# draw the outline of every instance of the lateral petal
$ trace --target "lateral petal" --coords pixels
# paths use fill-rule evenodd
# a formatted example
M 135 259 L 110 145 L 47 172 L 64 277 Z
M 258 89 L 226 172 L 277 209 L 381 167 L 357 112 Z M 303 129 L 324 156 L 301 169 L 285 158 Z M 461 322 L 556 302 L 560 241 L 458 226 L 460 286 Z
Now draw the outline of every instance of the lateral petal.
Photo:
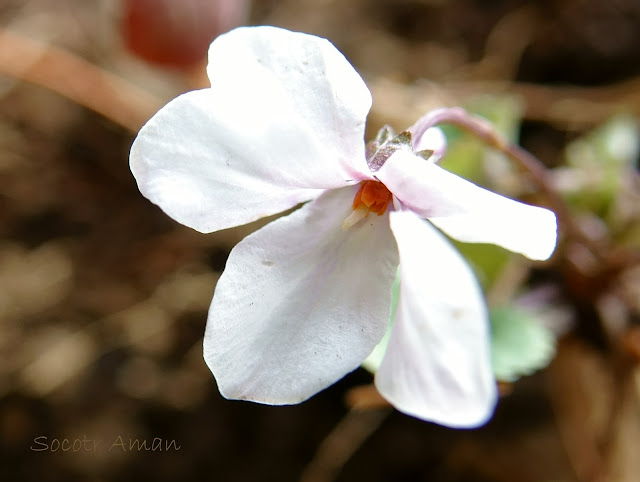
M 422 419 L 453 427 L 473 427 L 485 423 L 493 412 L 497 396 L 490 358 L 490 329 L 488 315 L 479 286 L 470 268 L 460 255 L 437 230 L 411 212 L 391 212 L 390 221 L 400 254 L 400 296 L 396 317 L 385 356 L 376 375 L 375 384 L 382 395 L 400 411 Z
M 391 295 L 398 259 L 397 250 L 388 223 L 388 214 L 381 216 L 372 214 L 346 231 L 342 230 L 342 221 L 352 212 L 351 204 L 357 188 L 350 187 L 328 192 L 288 216 L 278 219 L 247 237 L 232 250 L 224 272 L 218 282 L 209 314 L 204 343 L 205 359 L 218 383 L 220 391 L 227 399 L 243 399 L 270 404 L 289 404 L 301 402 L 357 368 L 383 336 L 390 317 Z
M 428 218 L 436 226 L 455 239 L 466 242 L 495 244 L 537 260 L 547 259 L 555 248 L 557 237 L 556 216 L 552 211 L 512 200 L 482 188 L 410 153 L 398 151 L 376 172 L 376 177 L 382 181 L 404 205 L 422 217 Z

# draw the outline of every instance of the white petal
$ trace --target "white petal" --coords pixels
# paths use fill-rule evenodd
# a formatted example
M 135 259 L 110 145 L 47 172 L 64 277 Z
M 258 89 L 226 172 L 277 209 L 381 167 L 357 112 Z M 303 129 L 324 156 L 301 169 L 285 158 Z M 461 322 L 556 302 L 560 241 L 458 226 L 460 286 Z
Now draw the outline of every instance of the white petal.
M 305 176 L 305 186 L 328 188 L 340 187 L 345 179 L 361 180 L 370 176 L 365 157 L 364 135 L 366 119 L 372 103 L 371 93 L 360 76 L 344 56 L 326 39 L 311 35 L 268 26 L 238 28 L 218 37 L 211 45 L 207 70 L 212 90 L 221 93 L 221 101 L 231 114 L 235 112 L 242 128 L 247 128 L 262 141 L 267 149 L 277 148 L 277 157 L 288 156 L 290 163 L 299 165 L 286 167 L 296 169 L 295 176 Z
M 142 129 L 132 147 L 130 158 L 131 169 L 142 193 L 176 220 L 202 232 L 208 232 L 250 222 L 264 216 L 279 212 L 318 195 L 321 189 L 340 187 L 370 177 L 364 155 L 364 129 L 366 116 L 371 104 L 371 96 L 363 81 L 344 57 L 325 39 L 269 27 L 237 29 L 216 39 L 210 49 L 209 73 L 213 87 L 183 95 L 160 110 Z
M 220 391 L 227 398 L 244 399 L 271 404 L 290 404 L 302 401 L 328 386 L 359 366 L 383 335 L 389 320 L 391 305 L 391 290 L 398 262 L 396 246 L 388 224 L 388 215 L 371 215 L 346 231 L 342 229 L 342 221 L 351 212 L 351 204 L 357 188 L 350 187 L 328 192 L 290 215 L 276 220 L 246 238 L 233 249 L 218 284 L 210 310 L 204 342 L 205 358 L 218 383 Z
M 302 189 L 292 186 L 278 185 L 277 172 L 270 174 L 266 165 L 259 165 L 260 158 L 250 150 L 230 145 L 243 142 L 242 136 L 230 137 L 227 141 L 213 133 L 223 133 L 224 120 L 215 118 L 215 101 L 210 89 L 185 94 L 172 101 L 154 116 L 141 130 L 132 147 L 130 155 L 130 167 L 142 194 L 158 206 L 173 219 L 201 232 L 210 232 L 247 223 L 263 217 L 283 211 L 318 195 L 320 190 Z M 245 145 L 251 145 L 249 133 L 244 136 Z
M 492 414 L 497 396 L 490 358 L 490 328 L 488 315 L 478 283 L 467 264 L 459 254 L 437 230 L 411 212 L 391 212 L 390 222 L 400 253 L 400 273 L 401 277 L 399 305 L 386 354 L 376 376 L 375 383 L 381 394 L 400 411 L 422 419 L 453 427 L 473 427 L 484 423 Z
M 418 139 L 413 138 L 414 143 L 413 147 L 414 151 L 430 150 L 434 153 L 427 159 L 431 162 L 438 162 L 446 152 L 447 148 L 447 143 L 446 138 L 442 130 L 438 127 L 431 127 L 424 132 Z
M 423 217 L 427 218 L 453 238 L 465 242 L 491 243 L 522 254 L 532 259 L 541 260 L 547 259 L 555 249 L 557 234 L 556 216 L 552 211 L 518 202 L 486 190 L 410 153 L 398 151 L 376 172 L 376 176 L 383 182 L 404 205 Z

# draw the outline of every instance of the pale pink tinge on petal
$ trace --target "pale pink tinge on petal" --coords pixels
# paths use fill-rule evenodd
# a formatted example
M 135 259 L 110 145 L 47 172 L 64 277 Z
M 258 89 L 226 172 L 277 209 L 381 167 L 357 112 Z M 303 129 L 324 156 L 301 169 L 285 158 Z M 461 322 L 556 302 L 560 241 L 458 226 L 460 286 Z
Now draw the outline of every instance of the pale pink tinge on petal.
M 376 374 L 375 383 L 381 394 L 400 411 L 421 419 L 453 427 L 474 427 L 485 423 L 492 415 L 497 397 L 496 384 L 491 367 L 489 318 L 481 290 L 469 266 L 443 235 L 429 224 L 412 213 L 407 211 L 390 213 L 391 226 L 400 254 L 400 297 L 395 319 L 386 353 Z
M 557 234 L 556 216 L 552 211 L 512 200 L 482 188 L 423 159 L 410 153 L 398 151 L 375 174 L 404 205 L 422 217 L 427 218 L 451 237 L 463 242 L 489 243 L 498 245 L 536 260 L 546 260 L 555 249 Z

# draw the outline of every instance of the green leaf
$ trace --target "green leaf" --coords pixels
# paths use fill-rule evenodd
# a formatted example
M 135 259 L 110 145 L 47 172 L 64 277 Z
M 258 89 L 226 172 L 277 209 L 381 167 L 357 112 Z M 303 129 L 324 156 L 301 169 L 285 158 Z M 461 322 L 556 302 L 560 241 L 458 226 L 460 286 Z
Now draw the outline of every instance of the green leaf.
M 629 115 L 617 115 L 594 130 L 569 144 L 566 150 L 567 164 L 574 167 L 583 167 L 588 164 L 597 165 L 604 169 L 611 169 L 618 172 L 623 166 L 632 166 L 637 161 L 640 150 L 640 142 L 638 130 L 638 124 L 635 118 Z
M 450 130 L 446 130 L 448 146 L 446 154 L 440 163 L 443 168 L 460 176 L 471 181 L 482 184 L 485 180 L 484 167 L 483 165 L 485 153 L 485 147 L 479 140 L 469 135 L 458 137 L 455 141 L 450 139 Z
M 473 267 L 474 272 L 478 280 L 485 291 L 489 290 L 493 284 L 503 271 L 505 267 L 514 254 L 507 250 L 496 245 L 483 243 L 463 243 L 450 239 L 469 264 Z
M 391 330 L 397 309 L 400 291 L 400 273 L 398 268 L 395 281 L 392 286 L 392 305 L 390 321 L 384 336 L 368 357 L 362 362 L 362 367 L 375 374 L 381 364 L 389 342 Z
M 466 108 L 471 112 L 486 118 L 494 127 L 494 129 L 506 138 L 510 142 L 517 143 L 519 138 L 520 125 L 524 110 L 522 100 L 518 97 L 504 94 L 502 95 L 486 95 L 477 97 L 472 99 L 467 103 Z
M 486 183 L 484 162 L 494 162 L 494 158 L 504 157 L 504 155 L 488 148 L 481 140 L 470 134 L 462 132 L 459 128 L 445 125 L 443 129 L 447 139 L 448 145 L 447 153 L 441 163 L 444 168 L 474 182 L 482 184 Z M 485 95 L 470 100 L 464 107 L 471 113 L 486 119 L 493 125 L 494 129 L 512 143 L 517 143 L 523 111 L 522 103 L 517 97 L 506 95 Z
M 524 309 L 511 306 L 505 306 L 491 310 L 492 340 L 492 360 L 495 377 L 499 380 L 510 382 L 517 380 L 521 376 L 528 375 L 548 365 L 555 353 L 555 337 L 551 332 L 537 321 L 535 315 Z

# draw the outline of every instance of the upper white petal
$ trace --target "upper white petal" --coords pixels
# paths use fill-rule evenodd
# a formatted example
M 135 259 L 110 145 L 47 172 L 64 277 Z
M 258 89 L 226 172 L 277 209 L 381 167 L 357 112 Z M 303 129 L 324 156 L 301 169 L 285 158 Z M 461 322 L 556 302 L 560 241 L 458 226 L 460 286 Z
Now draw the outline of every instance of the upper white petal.
M 453 238 L 466 242 L 492 243 L 537 260 L 547 259 L 555 248 L 557 236 L 556 216 L 552 211 L 515 201 L 482 188 L 408 152 L 398 151 L 376 172 L 376 176 L 384 183 L 403 204 L 421 216 L 427 218 Z
M 351 204 L 357 188 L 350 187 L 328 192 L 288 216 L 278 219 L 247 237 L 233 249 L 217 286 L 211 307 L 204 340 L 205 358 L 218 383 L 220 391 L 226 398 L 243 399 L 272 404 L 288 404 L 302 401 L 328 386 L 359 366 L 383 335 L 389 320 L 391 305 L 391 290 L 398 261 L 397 249 L 388 224 L 388 215 L 371 215 L 346 231 L 342 229 L 342 221 L 351 211 Z
M 375 383 L 381 394 L 399 410 L 422 419 L 453 427 L 474 427 L 486 422 L 493 412 L 497 396 L 496 385 L 492 372 L 490 356 L 490 332 L 489 319 L 480 288 L 468 265 L 444 237 L 434 228 L 411 212 L 391 212 L 390 218 L 392 231 L 396 239 L 400 255 L 400 273 L 401 279 L 399 303 L 386 354 L 376 375 Z
M 370 177 L 364 154 L 364 133 L 366 118 L 372 103 L 371 93 L 360 76 L 344 56 L 327 39 L 270 26 L 238 28 L 218 37 L 211 45 L 207 70 L 212 89 L 221 93 L 228 106 L 254 135 L 267 136 L 267 145 L 278 144 L 278 155 L 288 156 L 291 162 L 302 165 L 294 177 L 306 175 L 304 184 L 326 188 L 339 187 L 344 179 L 360 180 Z M 303 168 L 312 170 L 305 174 Z
M 270 27 L 239 28 L 216 39 L 210 49 L 209 72 L 212 88 L 183 94 L 163 108 L 142 128 L 131 149 L 130 165 L 141 192 L 176 220 L 202 232 L 208 232 L 250 222 L 264 216 L 279 212 L 318 195 L 323 189 L 339 187 L 370 177 L 364 155 L 364 129 L 366 116 L 371 104 L 371 96 L 363 81 L 340 52 L 324 39 Z

